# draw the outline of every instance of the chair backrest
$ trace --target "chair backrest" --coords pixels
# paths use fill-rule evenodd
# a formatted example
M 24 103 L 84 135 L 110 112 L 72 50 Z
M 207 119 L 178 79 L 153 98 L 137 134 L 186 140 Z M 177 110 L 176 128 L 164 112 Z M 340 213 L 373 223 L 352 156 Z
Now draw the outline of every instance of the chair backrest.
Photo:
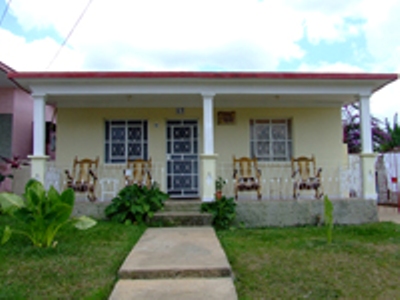
M 96 176 L 99 162 L 99 157 L 97 157 L 93 160 L 88 158 L 83 158 L 85 159 L 78 160 L 78 157 L 75 157 L 74 161 L 73 166 L 72 176 L 75 182 L 87 182 L 85 183 L 91 182 L 93 177 L 91 176 L 90 175 L 89 171 L 92 171 Z
M 132 182 L 149 184 L 149 180 L 151 180 L 150 176 L 151 172 L 152 165 L 151 158 L 149 158 L 149 160 L 138 159 L 134 160 L 127 160 L 127 163 L 125 172 L 125 176 L 126 180 L 128 180 Z
M 303 180 L 306 180 L 311 177 L 315 177 L 316 175 L 316 163 L 314 155 L 313 154 L 310 158 L 308 157 L 303 156 L 296 158 L 292 158 L 291 161 L 292 174 L 295 174 L 295 172 L 298 172 L 298 176 Z
M 233 168 L 238 172 L 238 176 L 241 177 L 257 177 L 258 167 L 256 158 L 252 158 L 246 157 L 237 158 L 233 155 Z

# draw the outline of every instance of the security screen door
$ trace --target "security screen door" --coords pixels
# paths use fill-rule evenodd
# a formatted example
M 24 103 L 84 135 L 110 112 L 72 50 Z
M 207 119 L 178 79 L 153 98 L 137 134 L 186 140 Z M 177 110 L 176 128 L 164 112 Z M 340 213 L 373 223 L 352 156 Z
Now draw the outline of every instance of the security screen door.
M 198 127 L 197 120 L 172 120 L 167 122 L 167 190 L 171 198 L 195 198 L 199 196 L 199 186 L 198 135 Z

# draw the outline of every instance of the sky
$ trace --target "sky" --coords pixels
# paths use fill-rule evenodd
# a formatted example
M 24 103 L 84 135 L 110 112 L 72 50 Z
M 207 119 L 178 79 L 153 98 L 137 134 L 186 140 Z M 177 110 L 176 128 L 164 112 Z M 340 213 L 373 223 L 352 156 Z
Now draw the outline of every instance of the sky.
M 263 0 L 63 0 L 0 0 L 0 61 L 19 71 L 247 71 L 276 72 L 327 72 L 400 73 L 400 0 Z M 371 96 L 371 113 L 382 121 L 386 118 L 392 121 L 395 113 L 400 111 L 400 79 Z M 8 2 L 9 8 L 6 15 L 1 18 Z

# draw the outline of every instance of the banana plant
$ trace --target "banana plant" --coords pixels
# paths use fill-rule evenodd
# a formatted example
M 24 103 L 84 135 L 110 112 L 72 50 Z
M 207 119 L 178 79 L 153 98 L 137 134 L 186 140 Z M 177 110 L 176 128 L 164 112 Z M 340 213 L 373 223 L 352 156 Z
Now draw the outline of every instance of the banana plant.
M 19 225 L 17 229 L 12 229 L 8 226 L 6 226 L 2 237 L 1 244 L 5 244 L 10 238 L 12 233 L 24 235 L 29 238 L 36 247 L 54 247 L 58 244 L 54 239 L 60 228 L 71 223 L 77 228 L 83 230 L 90 228 L 96 224 L 96 221 L 88 217 L 84 216 L 77 218 L 71 218 L 71 216 L 75 200 L 75 195 L 73 189 L 67 189 L 60 194 L 53 186 L 47 192 L 40 181 L 31 178 L 26 185 L 23 197 L 12 193 L 0 193 L 0 204 L 4 213 L 8 214 L 17 220 Z

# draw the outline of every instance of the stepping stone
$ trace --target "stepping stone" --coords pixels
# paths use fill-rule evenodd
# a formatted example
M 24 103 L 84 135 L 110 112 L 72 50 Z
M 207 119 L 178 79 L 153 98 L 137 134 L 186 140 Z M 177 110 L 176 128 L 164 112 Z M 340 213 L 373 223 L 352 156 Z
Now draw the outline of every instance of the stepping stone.
M 184 279 L 166 279 L 144 280 L 119 280 L 110 296 L 109 300 L 139 300 L 143 299 L 150 300 L 157 300 L 161 299 L 166 300 L 178 300 L 182 299 L 189 300 L 236 300 L 237 298 L 236 292 L 231 278 L 216 278 L 212 279 L 186 278 Z
M 171 227 L 169 228 L 148 228 L 125 260 L 119 271 L 119 279 L 125 279 L 185 278 L 230 277 L 232 273 L 229 263 L 212 227 Z

